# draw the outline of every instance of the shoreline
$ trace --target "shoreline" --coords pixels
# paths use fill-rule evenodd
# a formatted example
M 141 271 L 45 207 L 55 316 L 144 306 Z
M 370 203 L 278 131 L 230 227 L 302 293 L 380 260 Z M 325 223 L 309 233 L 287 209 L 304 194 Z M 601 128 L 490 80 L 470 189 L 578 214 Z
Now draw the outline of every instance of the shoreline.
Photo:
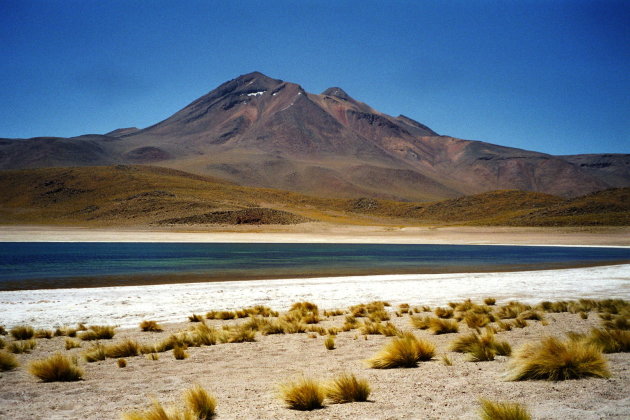
M 451 301 L 469 298 L 479 300 L 491 296 L 502 302 L 517 300 L 527 303 L 537 303 L 544 300 L 575 300 L 581 298 L 619 298 L 630 300 L 630 264 L 538 271 L 435 274 L 332 277 L 301 279 L 235 281 L 93 288 L 23 290 L 0 292 L 0 312 L 4 313 L 5 328 L 25 323 L 40 328 L 49 328 L 82 322 L 88 325 L 117 325 L 121 327 L 134 327 L 145 318 L 167 323 L 184 321 L 190 313 L 205 313 L 210 310 L 233 310 L 256 305 L 265 305 L 277 310 L 286 310 L 296 301 L 313 301 L 323 309 L 333 309 L 376 300 L 386 300 L 394 305 L 406 302 L 422 305 L 444 305 Z
M 381 276 L 422 275 L 473 275 L 485 273 L 514 273 L 593 268 L 626 265 L 630 266 L 630 260 L 617 260 L 613 261 L 574 263 L 548 263 L 543 265 L 537 264 L 500 265 L 483 267 L 471 266 L 444 267 L 433 269 L 397 269 L 389 270 L 385 269 L 345 270 L 338 270 L 332 269 L 306 273 L 297 272 L 284 274 L 270 273 L 249 275 L 236 273 L 215 275 L 186 273 L 178 274 L 138 274 L 64 278 L 56 279 L 54 284 L 50 284 L 50 280 L 36 279 L 26 279 L 7 281 L 0 281 L 0 292 L 17 291 L 83 289 L 170 285 L 236 282 L 241 283 L 257 281 L 298 280 L 321 279 L 330 279 L 354 277 L 376 278 Z M 29 287 L 22 287 L 26 282 Z
M 308 223 L 300 225 L 280 226 L 275 225 L 261 226 L 213 226 L 184 229 L 158 229 L 146 226 L 117 228 L 68 227 L 44 225 L 0 225 L 0 242 L 151 242 L 194 243 L 205 242 L 242 243 L 291 243 L 424 244 L 479 245 L 508 245 L 618 247 L 630 247 L 630 227 L 547 228 L 495 227 L 405 227 L 337 225 L 322 223 Z

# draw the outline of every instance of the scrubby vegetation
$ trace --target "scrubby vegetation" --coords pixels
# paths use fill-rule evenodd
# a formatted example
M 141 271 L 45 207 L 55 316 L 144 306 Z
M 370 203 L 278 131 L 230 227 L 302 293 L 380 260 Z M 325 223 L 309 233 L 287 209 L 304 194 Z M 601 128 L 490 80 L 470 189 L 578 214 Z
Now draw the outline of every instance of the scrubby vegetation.
M 301 378 L 301 379 L 281 385 L 280 390 L 281 397 L 288 407 L 295 410 L 308 411 L 324 407 L 323 406 L 325 395 L 325 388 L 316 380 L 308 378 Z
M 415 335 L 408 333 L 401 337 L 397 337 L 393 339 L 378 353 L 372 358 L 367 361 L 370 367 L 378 369 L 385 369 L 401 367 L 408 368 L 417 366 L 418 362 L 423 361 L 427 361 L 433 358 L 435 354 L 435 346 L 431 343 L 425 340 L 418 339 Z
M 558 380 L 577 379 L 587 377 L 599 377 L 606 378 L 610 376 L 606 360 L 603 356 L 600 348 L 587 342 L 574 340 L 562 341 L 556 338 L 551 337 L 543 339 L 539 342 L 526 344 L 517 351 L 511 363 L 509 378 L 513 380 L 544 379 L 557 381 Z
M 45 382 L 50 382 L 59 381 L 63 382 L 70 381 L 76 381 L 82 379 L 83 374 L 83 370 L 79 368 L 76 361 L 59 353 L 49 357 L 49 358 L 32 362 L 29 367 L 29 372 L 40 379 Z
M 333 379 L 326 389 L 326 397 L 335 403 L 363 402 L 367 400 L 371 392 L 370 386 L 367 380 L 363 379 L 358 379 L 352 374 L 344 373 Z
M 33 338 L 35 334 L 35 330 L 32 327 L 28 326 L 16 326 L 11 329 L 10 332 L 14 339 L 19 340 L 27 340 Z
M 36 339 L 29 339 L 27 340 L 15 341 L 10 343 L 7 347 L 8 351 L 15 354 L 30 353 L 36 346 Z
M 149 332 L 159 332 L 163 331 L 163 328 L 156 322 L 158 321 L 149 320 L 145 320 L 141 322 L 139 326 L 142 331 Z
M 85 341 L 90 341 L 106 339 L 111 339 L 115 336 L 114 326 L 99 326 L 95 325 L 89 327 L 84 331 L 78 334 L 78 338 Z
M 184 392 L 183 398 L 184 408 L 175 407 L 167 409 L 157 401 L 153 401 L 152 407 L 149 410 L 128 412 L 123 414 L 123 419 L 128 420 L 210 420 L 216 416 L 216 399 L 208 393 L 205 389 L 198 385 Z
M 16 357 L 12 354 L 3 350 L 0 350 L 0 371 L 7 371 L 12 370 L 19 366 L 19 364 Z
M 482 398 L 480 401 L 481 406 L 480 409 L 480 416 L 482 420 L 531 420 L 531 416 L 528 412 L 526 408 L 521 405 L 516 403 L 498 402 L 493 402 Z

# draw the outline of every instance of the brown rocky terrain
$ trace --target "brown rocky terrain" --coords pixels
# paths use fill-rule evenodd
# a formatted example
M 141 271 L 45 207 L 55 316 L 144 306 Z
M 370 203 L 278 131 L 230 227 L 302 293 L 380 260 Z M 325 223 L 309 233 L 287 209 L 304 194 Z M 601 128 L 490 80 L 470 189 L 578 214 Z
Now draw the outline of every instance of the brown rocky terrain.
M 307 93 L 301 86 L 253 72 L 226 82 L 163 121 L 144 129 L 128 128 L 115 130 L 105 135 L 89 135 L 68 138 L 0 139 L 0 169 L 126 164 L 152 164 L 222 178 L 242 185 L 282 189 L 318 196 L 352 198 L 366 197 L 411 201 L 432 201 L 503 189 L 514 189 L 573 197 L 612 187 L 630 186 L 630 163 L 625 155 L 579 155 L 562 157 L 439 135 L 424 125 L 404 116 L 392 117 L 354 99 L 337 86 L 318 94 Z

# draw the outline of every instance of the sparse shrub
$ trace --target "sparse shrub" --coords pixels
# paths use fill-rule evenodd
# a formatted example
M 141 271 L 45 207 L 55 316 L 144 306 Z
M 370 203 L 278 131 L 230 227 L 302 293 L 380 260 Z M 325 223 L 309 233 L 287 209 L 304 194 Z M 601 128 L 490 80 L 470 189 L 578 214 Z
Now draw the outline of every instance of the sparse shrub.
M 29 367 L 29 372 L 43 381 L 46 382 L 63 381 L 76 381 L 81 379 L 83 375 L 83 371 L 77 365 L 76 361 L 70 358 L 57 353 L 49 357 L 49 358 L 32 362 Z
M 511 331 L 513 326 L 511 322 L 507 321 L 497 321 L 497 326 L 500 331 Z
M 98 343 L 84 353 L 84 357 L 87 362 L 90 363 L 105 360 L 106 356 L 105 348 L 102 344 Z
M 430 316 L 422 316 L 414 315 L 410 317 L 410 319 L 411 323 L 414 328 L 421 329 L 428 329 L 430 324 L 430 322 L 429 322 L 431 318 Z
M 519 328 L 525 328 L 528 324 L 528 322 L 526 320 L 519 317 L 517 318 L 515 318 L 513 322 L 513 326 Z
M 352 374 L 344 373 L 333 379 L 326 389 L 326 396 L 334 403 L 363 402 L 367 400 L 371 392 L 370 386 L 367 380 L 363 379 L 358 379 Z
M 81 343 L 78 341 L 70 338 L 66 338 L 65 341 L 65 349 L 68 350 L 75 348 L 79 348 L 81 347 Z
M 193 413 L 195 419 L 202 420 L 209 420 L 215 417 L 216 413 L 216 407 L 217 403 L 216 399 L 207 392 L 204 388 L 199 385 L 196 385 L 184 393 L 184 399 L 186 407 Z
M 142 331 L 149 332 L 159 332 L 163 331 L 163 328 L 156 322 L 158 321 L 150 320 L 143 320 L 140 324 L 139 326 Z
M 185 351 L 185 347 L 179 346 L 177 346 L 173 348 L 173 354 L 175 359 L 178 360 L 182 360 L 187 358 L 188 356 L 187 352 Z
M 53 331 L 49 330 L 41 329 L 39 329 L 35 331 L 34 337 L 36 338 L 47 339 L 51 339 L 53 336 Z
M 435 315 L 439 318 L 445 319 L 452 318 L 454 314 L 454 310 L 451 308 L 445 308 L 439 307 L 434 310 Z
M 334 350 L 335 348 L 335 340 L 333 336 L 329 335 L 324 341 L 324 345 L 327 350 Z
M 494 306 L 496 304 L 496 300 L 495 298 L 489 297 L 484 299 L 484 304 L 485 304 L 489 306 Z
M 7 350 L 12 353 L 16 354 L 29 353 L 36 347 L 36 343 L 35 339 L 29 339 L 27 340 L 15 341 L 10 343 L 7 347 Z
M 204 319 L 203 315 L 193 314 L 187 318 L 190 320 L 188 321 L 193 322 L 202 322 Z
M 437 335 L 440 334 L 454 333 L 458 332 L 458 325 L 456 321 L 450 319 L 430 318 L 429 323 L 429 327 L 432 332 Z
M 255 336 L 256 334 L 254 330 L 247 328 L 243 327 L 232 330 L 228 338 L 227 343 L 235 343 L 252 342 L 256 341 Z
M 85 341 L 90 341 L 104 339 L 111 339 L 115 336 L 114 326 L 89 326 L 88 329 L 78 334 L 78 338 Z
M 136 340 L 126 339 L 118 344 L 113 344 L 105 348 L 105 352 L 107 357 L 112 358 L 118 358 L 136 356 L 140 355 L 141 346 Z
M 10 334 L 17 340 L 27 340 L 33 338 L 35 334 L 35 330 L 30 326 L 15 326 L 10 330 Z
M 630 331 L 622 330 L 592 329 L 589 337 L 588 342 L 597 346 L 605 353 L 630 352 Z
M 586 342 L 569 340 L 564 342 L 552 337 L 543 339 L 539 342 L 526 344 L 517 351 L 512 361 L 510 377 L 511 380 L 521 380 L 536 379 L 559 380 L 576 379 L 586 377 L 601 377 L 606 378 L 610 376 L 606 360 L 603 356 L 599 347 Z
M 493 402 L 482 398 L 480 401 L 481 406 L 480 411 L 481 420 L 531 420 L 531 416 L 528 412 L 525 407 L 517 403 Z
M 7 371 L 15 369 L 19 364 L 16 357 L 12 354 L 4 350 L 0 350 L 0 371 Z
M 472 312 L 468 312 L 464 317 L 465 322 L 468 327 L 474 329 L 478 329 L 483 327 L 487 325 L 491 322 L 489 316 L 485 314 L 480 314 Z
M 306 378 L 302 378 L 299 380 L 281 385 L 280 390 L 281 396 L 289 408 L 297 410 L 306 411 L 322 408 L 325 396 L 325 390 L 318 381 Z
M 373 358 L 367 361 L 371 368 L 384 369 L 400 367 L 416 367 L 418 362 L 430 360 L 435 354 L 435 346 L 431 343 L 427 341 L 418 339 L 415 335 L 408 333 L 400 337 L 396 337 L 391 341 L 378 353 Z
M 125 359 L 124 358 L 120 358 L 117 360 L 117 364 L 119 368 L 123 368 L 127 366 L 127 363 Z

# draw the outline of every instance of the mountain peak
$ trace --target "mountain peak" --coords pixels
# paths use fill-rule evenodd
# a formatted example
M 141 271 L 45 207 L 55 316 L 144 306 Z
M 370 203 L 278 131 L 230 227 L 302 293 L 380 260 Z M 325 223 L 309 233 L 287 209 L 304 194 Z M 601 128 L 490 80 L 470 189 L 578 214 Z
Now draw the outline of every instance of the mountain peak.
M 353 99 L 342 89 L 338 87 L 331 87 L 322 92 L 322 95 L 326 95 L 331 96 L 347 101 L 352 101 Z

